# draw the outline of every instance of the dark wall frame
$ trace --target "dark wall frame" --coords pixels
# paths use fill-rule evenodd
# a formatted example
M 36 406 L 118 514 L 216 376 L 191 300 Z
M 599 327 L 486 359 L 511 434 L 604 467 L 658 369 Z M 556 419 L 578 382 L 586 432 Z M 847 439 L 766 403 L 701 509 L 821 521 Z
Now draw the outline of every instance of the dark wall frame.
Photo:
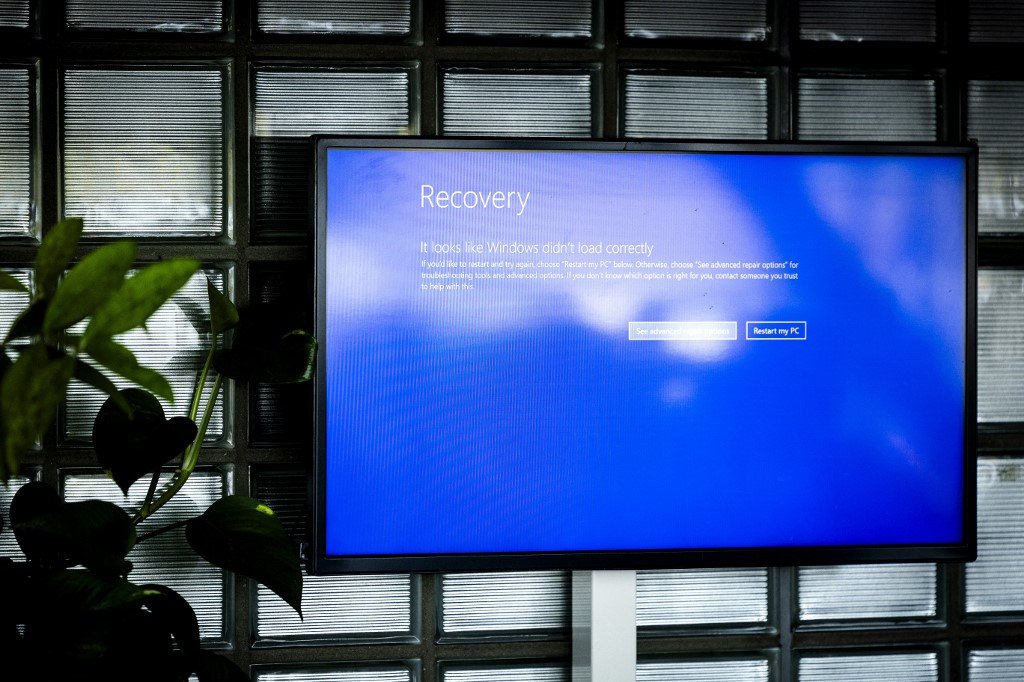
M 895 48 L 890 44 L 820 44 L 799 40 L 799 0 L 767 0 L 769 36 L 766 41 L 692 41 L 625 38 L 622 29 L 622 0 L 595 0 L 594 40 L 585 45 L 555 41 L 529 45 L 518 41 L 454 40 L 444 34 L 440 0 L 414 0 L 413 39 L 270 35 L 256 29 L 256 0 L 225 0 L 225 30 L 218 34 L 108 33 L 65 29 L 63 2 L 34 0 L 28 29 L 0 29 L 0 63 L 28 64 L 36 70 L 33 165 L 35 219 L 44 228 L 56 222 L 60 200 L 60 82 L 62 65 L 94 60 L 140 62 L 182 60 L 229 63 L 232 73 L 225 109 L 232 140 L 225 157 L 234 172 L 224 180 L 234 216 L 233 241 L 200 243 L 189 240 L 147 241 L 139 249 L 140 261 L 185 254 L 209 262 L 234 262 L 237 301 L 248 303 L 253 273 L 281 268 L 302 272 L 312 255 L 307 241 L 254 240 L 250 228 L 250 64 L 274 62 L 377 61 L 419 63 L 420 133 L 438 134 L 440 64 L 601 64 L 599 83 L 601 131 L 612 138 L 621 130 L 619 101 L 620 71 L 626 65 L 689 70 L 770 69 L 777 72 L 776 87 L 769 89 L 769 140 L 793 139 L 797 74 L 809 70 L 848 69 L 870 74 L 894 65 L 919 75 L 934 74 L 939 78 L 939 137 L 945 143 L 965 140 L 966 82 L 970 78 L 1024 79 L 1019 44 L 967 45 L 966 3 L 936 3 L 939 12 L 936 43 Z M 795 652 L 825 652 L 850 647 L 890 647 L 895 637 L 903 645 L 938 646 L 943 679 L 965 679 L 969 648 L 1024 647 L 1024 617 L 966 618 L 963 600 L 964 567 L 954 564 L 939 568 L 936 590 L 943 625 L 903 623 L 895 633 L 890 623 L 854 629 L 809 629 L 796 626 L 796 569 L 769 569 L 769 627 L 762 632 L 641 632 L 639 655 L 705 655 L 711 652 L 777 652 L 773 679 L 786 680 L 797 670 Z M 438 643 L 440 575 L 425 575 L 417 623 L 419 643 L 251 649 L 251 585 L 247 579 L 234 577 L 233 659 L 242 666 L 312 662 L 419 659 L 422 681 L 435 682 L 439 661 L 515 659 L 569 660 L 568 640 Z M 234 490 L 250 489 L 250 471 L 266 467 L 305 468 L 310 458 L 302 442 L 249 440 L 256 417 L 247 387 L 235 391 L 234 447 L 203 449 L 203 465 L 233 465 Z M 91 465 L 88 452 L 59 445 L 53 432 L 44 439 L 43 450 L 30 456 L 25 466 L 55 484 L 64 468 Z M 983 233 L 979 238 L 979 265 L 1024 268 L 1024 235 Z M 1024 423 L 979 426 L 978 452 L 990 457 L 1020 457 L 1024 452 Z M 29 263 L 36 249 L 29 239 L 3 240 L 3 261 Z

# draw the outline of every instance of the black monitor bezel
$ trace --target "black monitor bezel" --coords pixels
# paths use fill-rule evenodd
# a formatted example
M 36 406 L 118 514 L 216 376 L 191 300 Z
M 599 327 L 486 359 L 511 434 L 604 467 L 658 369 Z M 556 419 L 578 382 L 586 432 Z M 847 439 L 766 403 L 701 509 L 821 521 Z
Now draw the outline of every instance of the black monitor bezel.
M 976 470 L 977 462 L 976 384 L 977 226 L 978 148 L 976 142 L 957 143 L 761 142 L 709 142 L 703 141 L 432 138 L 333 136 L 314 136 L 311 141 L 313 161 L 312 219 L 315 238 L 314 258 L 315 330 L 320 342 L 315 382 L 315 459 L 312 510 L 312 550 L 309 556 L 309 571 L 313 574 L 443 572 L 527 570 L 588 570 L 810 565 L 910 562 L 972 562 L 977 556 Z M 966 162 L 965 288 L 966 292 L 963 474 L 963 542 L 955 544 L 818 546 L 658 550 L 361 556 L 334 556 L 326 554 L 325 506 L 326 352 L 325 285 L 326 249 L 322 248 L 326 235 L 326 152 L 333 148 L 382 148 L 419 150 L 628 151 L 732 154 L 867 155 L 949 155 L 962 157 Z

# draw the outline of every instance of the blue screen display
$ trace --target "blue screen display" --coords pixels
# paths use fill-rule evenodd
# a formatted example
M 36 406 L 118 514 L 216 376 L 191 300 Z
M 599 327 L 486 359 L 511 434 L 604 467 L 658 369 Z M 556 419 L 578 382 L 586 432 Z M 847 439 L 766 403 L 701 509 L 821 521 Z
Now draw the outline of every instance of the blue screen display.
M 330 148 L 327 153 L 324 319 L 326 550 L 327 556 L 939 544 L 962 542 L 965 366 L 965 159 L 952 156 L 525 151 Z

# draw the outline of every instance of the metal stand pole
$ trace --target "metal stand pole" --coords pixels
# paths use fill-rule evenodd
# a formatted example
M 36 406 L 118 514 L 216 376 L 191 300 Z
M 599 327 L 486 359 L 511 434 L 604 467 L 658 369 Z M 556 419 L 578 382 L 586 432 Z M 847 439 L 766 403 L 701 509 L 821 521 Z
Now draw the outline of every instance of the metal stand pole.
M 636 571 L 575 571 L 572 575 L 572 623 L 573 633 L 572 682 L 635 682 L 636 664 Z

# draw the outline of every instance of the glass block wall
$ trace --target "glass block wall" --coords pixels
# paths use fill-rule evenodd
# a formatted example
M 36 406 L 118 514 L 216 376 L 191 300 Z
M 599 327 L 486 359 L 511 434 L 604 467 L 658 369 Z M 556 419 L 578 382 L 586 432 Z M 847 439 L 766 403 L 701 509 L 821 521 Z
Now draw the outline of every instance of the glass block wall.
M 178 254 L 202 259 L 203 273 L 159 313 L 156 325 L 127 339 L 137 355 L 167 371 L 177 394 L 187 392 L 207 339 L 202 328 L 205 276 L 238 300 L 287 305 L 297 326 L 312 324 L 306 139 L 313 133 L 726 140 L 979 141 L 980 149 L 978 324 L 978 480 L 979 561 L 968 566 L 931 564 L 642 571 L 637 576 L 638 680 L 1008 680 L 1024 678 L 1024 244 L 1024 1 L 842 0 L 557 0 L 502 3 L 486 0 L 194 0 L 0 0 L 0 260 L 29 286 L 33 243 L 61 216 L 84 216 L 90 246 L 127 235 L 141 241 L 140 263 Z M 179 587 L 198 612 L 204 641 L 250 670 L 255 680 L 434 682 L 569 680 L 570 580 L 565 572 L 306 577 L 303 621 L 270 592 L 186 558 L 181 537 L 170 533 L 135 564 Z M 277 509 L 299 552 L 305 552 L 312 396 L 306 387 L 238 387 L 223 394 L 200 470 L 166 518 L 198 511 L 229 491 L 248 491 Z M 0 499 L 3 509 L 19 484 L 40 477 L 59 486 L 69 500 L 91 495 L 131 504 L 92 466 L 88 425 L 98 397 L 76 389 L 54 428 Z M 0 292 L 0 334 L 10 324 L 19 295 Z M 18 553 L 9 529 L 0 534 L 0 555 Z

